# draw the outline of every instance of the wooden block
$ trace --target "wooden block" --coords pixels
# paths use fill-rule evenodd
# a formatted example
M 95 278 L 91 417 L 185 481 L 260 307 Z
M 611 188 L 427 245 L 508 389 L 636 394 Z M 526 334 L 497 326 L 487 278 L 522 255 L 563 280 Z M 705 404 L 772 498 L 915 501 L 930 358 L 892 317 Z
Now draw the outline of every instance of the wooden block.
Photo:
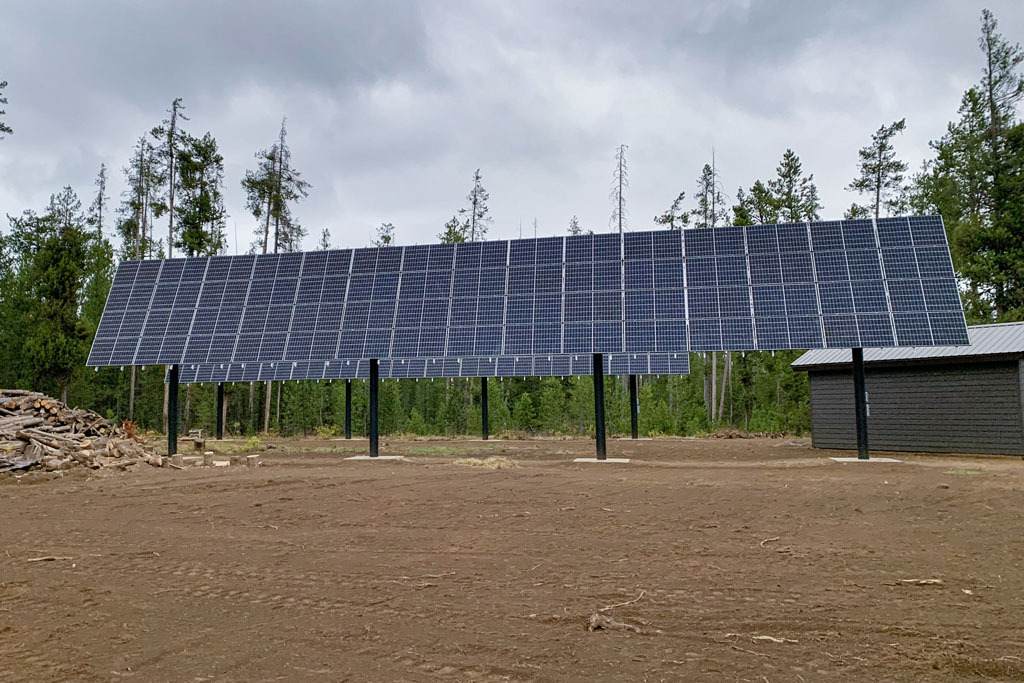
M 236 455 L 232 455 L 230 458 L 230 464 L 233 466 L 239 466 L 243 464 L 243 460 L 244 456 Z
M 207 467 L 213 466 L 213 451 L 208 451 L 203 454 L 203 465 Z
M 184 456 L 180 454 L 176 454 L 171 457 L 171 464 L 172 464 L 178 467 L 184 467 Z
M 246 463 L 247 467 L 258 467 L 261 463 L 259 454 L 246 456 Z

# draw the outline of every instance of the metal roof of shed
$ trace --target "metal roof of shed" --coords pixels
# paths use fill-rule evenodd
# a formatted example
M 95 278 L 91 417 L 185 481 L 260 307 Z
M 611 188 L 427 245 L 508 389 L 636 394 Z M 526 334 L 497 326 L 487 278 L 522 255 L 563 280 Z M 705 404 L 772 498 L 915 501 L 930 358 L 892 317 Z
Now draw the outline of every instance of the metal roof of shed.
M 865 363 L 893 362 L 948 358 L 952 359 L 1014 355 L 1024 355 L 1024 322 L 1016 322 L 971 326 L 967 328 L 971 343 L 967 346 L 953 346 L 874 348 L 863 349 Z M 826 348 L 809 350 L 791 364 L 794 369 L 803 370 L 819 366 L 852 365 L 851 349 Z

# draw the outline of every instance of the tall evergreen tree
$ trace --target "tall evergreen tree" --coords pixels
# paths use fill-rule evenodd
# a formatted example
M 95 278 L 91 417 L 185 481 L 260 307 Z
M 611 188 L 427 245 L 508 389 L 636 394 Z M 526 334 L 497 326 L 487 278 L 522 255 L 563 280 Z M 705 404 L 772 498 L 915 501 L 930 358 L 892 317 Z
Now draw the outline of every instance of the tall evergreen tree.
M 984 8 L 981 15 L 982 25 L 982 34 L 979 39 L 979 45 L 985 57 L 982 82 L 980 89 L 982 99 L 988 114 L 987 131 L 994 179 L 998 181 L 1003 161 L 1004 134 L 1015 119 L 1017 103 L 1024 97 L 1024 75 L 1017 73 L 1017 69 L 1024 60 L 1024 51 L 1019 44 L 1010 44 L 997 32 L 998 24 L 990 10 Z
M 703 168 L 697 182 L 697 207 L 691 211 L 695 221 L 694 225 L 698 228 L 714 227 L 727 221 L 727 211 L 725 201 L 717 175 L 717 168 L 711 164 L 706 164 Z
M 609 222 L 617 228 L 621 236 L 627 223 L 628 214 L 625 203 L 625 189 L 629 187 L 628 178 L 628 168 L 625 155 L 628 145 L 623 144 L 618 147 L 615 157 L 615 169 L 613 173 L 613 182 L 610 197 L 613 203 L 613 211 Z
M 860 149 L 859 174 L 846 189 L 868 195 L 871 202 L 871 211 L 875 218 L 881 216 L 880 211 L 884 207 L 888 213 L 899 213 L 905 201 L 904 174 L 908 168 L 906 163 L 897 159 L 892 142 L 893 137 L 905 130 L 906 122 L 905 118 L 887 125 L 883 125 L 872 135 L 871 144 Z
M 270 205 L 270 210 L 273 217 L 275 229 L 274 236 L 274 251 L 292 252 L 301 249 L 301 241 L 306 231 L 293 215 L 291 206 L 307 196 L 311 186 L 292 165 L 291 151 L 286 142 L 286 120 L 283 117 L 277 144 L 275 183 Z
M 755 225 L 752 214 L 751 197 L 744 191 L 742 187 L 737 188 L 736 201 L 732 208 L 732 224 L 736 226 L 746 226 Z
M 186 256 L 209 256 L 217 254 L 224 248 L 226 215 L 223 196 L 224 160 L 212 135 L 208 132 L 201 138 L 187 137 L 180 152 L 178 165 L 181 181 L 179 205 L 175 209 L 178 215 L 179 237 L 175 245 L 183 250 Z
M 949 233 L 954 265 L 964 282 L 965 311 L 971 320 L 989 322 L 1014 316 L 1017 285 L 1022 267 L 1014 258 L 1015 246 L 1024 228 L 1014 225 L 1013 218 L 1021 198 L 1005 191 L 1015 183 L 1016 159 L 1006 157 L 1011 132 L 1017 125 L 1017 106 L 1024 95 L 1024 77 L 1019 73 L 1024 54 L 1020 45 L 1008 43 L 996 30 L 997 24 L 988 10 L 982 12 L 982 33 L 979 43 L 985 60 L 980 83 L 966 91 L 961 101 L 958 121 L 950 123 L 944 136 L 931 144 L 935 154 L 916 177 L 911 202 L 916 212 L 937 212 L 942 215 Z
M 682 229 L 686 227 L 689 222 L 689 213 L 682 207 L 685 200 L 685 191 L 682 191 L 676 198 L 664 213 L 654 218 L 655 223 L 666 227 L 673 230 Z
M 159 184 L 153 146 L 146 137 L 142 136 L 137 142 L 133 150 L 129 165 L 122 169 L 126 184 L 118 211 L 117 231 L 121 239 L 121 259 L 139 259 L 153 256 L 153 209 Z
M 791 149 L 787 149 L 777 169 L 777 177 L 769 182 L 768 186 L 777 202 L 780 220 L 784 222 L 799 222 L 819 219 L 820 205 L 816 186 L 813 181 L 813 174 L 804 177 L 800 159 Z
M 778 203 L 771 191 L 761 180 L 757 180 L 751 187 L 748 197 L 749 213 L 754 224 L 761 225 L 778 223 L 779 213 Z
M 257 220 L 263 222 L 262 228 L 257 227 L 256 232 L 258 238 L 254 246 L 256 251 L 268 252 L 297 251 L 301 246 L 301 241 L 305 234 L 305 230 L 293 215 L 291 205 L 308 196 L 311 186 L 292 165 L 291 152 L 286 141 L 286 119 L 283 118 L 278 138 L 270 148 L 257 153 L 258 165 L 256 170 L 247 170 L 242 182 L 247 198 L 246 206 Z
M 467 241 L 468 231 L 468 226 L 465 222 L 460 222 L 457 216 L 453 216 L 449 221 L 445 223 L 443 231 L 439 233 L 438 238 L 442 243 L 451 244 L 459 243 Z
M 163 211 L 168 212 L 168 237 L 166 254 L 168 258 L 173 257 L 173 247 L 175 243 L 175 196 L 179 181 L 177 163 L 186 135 L 181 129 L 180 120 L 190 120 L 182 112 L 185 108 L 180 97 L 174 99 L 169 113 L 170 117 L 152 130 L 151 135 L 160 143 L 157 147 L 157 156 L 161 163 L 162 179 L 166 189 L 167 205 L 160 204 L 156 206 L 157 216 L 162 215 Z
M 22 360 L 29 367 L 30 383 L 39 391 L 55 384 L 59 390 L 62 400 L 66 400 L 69 384 L 82 371 L 88 351 L 88 331 L 82 321 L 83 289 L 89 278 L 89 268 L 93 236 L 88 230 L 79 199 L 69 186 L 51 197 L 46 213 L 39 217 L 29 210 L 19 218 L 10 218 L 11 232 L 7 241 L 13 251 L 20 277 L 20 287 L 26 303 L 20 309 L 23 314 L 18 331 Z
M 12 128 L 3 121 L 2 117 L 6 115 L 6 111 L 0 108 L 0 140 L 4 140 L 4 134 L 9 134 L 13 133 Z M 8 85 L 7 81 L 5 80 L 0 81 L 0 105 L 6 105 L 8 102 L 7 97 L 3 95 L 3 91 Z
M 100 170 L 95 181 L 97 192 L 95 199 L 90 207 L 88 222 L 95 226 L 98 237 L 102 239 L 103 233 L 103 219 L 104 213 L 107 203 L 106 189 L 107 177 L 107 172 L 105 163 L 101 163 Z
M 482 184 L 482 178 L 480 169 L 476 169 L 473 178 L 473 186 L 466 198 L 468 206 L 459 210 L 459 214 L 465 216 L 464 222 L 468 228 L 468 241 L 484 240 L 488 228 L 492 221 L 488 213 L 487 201 L 489 200 L 489 194 Z

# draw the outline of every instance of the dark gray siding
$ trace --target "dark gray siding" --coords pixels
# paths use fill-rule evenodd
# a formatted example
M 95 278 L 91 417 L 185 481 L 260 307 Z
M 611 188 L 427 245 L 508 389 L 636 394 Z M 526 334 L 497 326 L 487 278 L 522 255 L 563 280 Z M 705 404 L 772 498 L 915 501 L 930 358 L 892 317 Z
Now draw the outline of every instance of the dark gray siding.
M 866 370 L 866 385 L 870 401 L 869 444 L 872 449 L 898 451 L 982 453 L 1024 455 L 1024 416 L 1022 412 L 1022 382 L 1019 360 L 973 363 L 967 362 L 889 367 L 869 365 Z M 856 449 L 853 387 L 851 369 L 839 370 L 816 370 L 809 372 L 813 445 L 820 448 Z

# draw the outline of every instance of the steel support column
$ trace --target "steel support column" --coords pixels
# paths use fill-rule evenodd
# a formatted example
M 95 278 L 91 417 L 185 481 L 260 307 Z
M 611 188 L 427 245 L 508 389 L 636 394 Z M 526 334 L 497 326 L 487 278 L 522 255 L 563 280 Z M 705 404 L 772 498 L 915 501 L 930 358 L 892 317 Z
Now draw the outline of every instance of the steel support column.
M 370 457 L 378 457 L 378 359 L 370 359 L 369 384 L 369 453 Z
M 178 407 L 179 366 L 175 364 L 170 367 L 168 390 L 168 456 L 175 455 L 177 450 Z
M 352 406 L 352 395 L 351 380 L 346 378 L 345 383 L 345 404 L 344 427 L 344 437 L 347 439 L 351 439 L 352 432 L 351 428 Z
M 629 375 L 629 395 L 631 426 L 631 436 L 633 440 L 638 439 L 638 383 L 636 375 Z
M 487 441 L 489 437 L 488 388 L 487 377 L 481 377 L 481 405 L 482 427 L 482 439 Z
M 856 424 L 858 459 L 869 459 L 868 436 L 868 414 L 864 364 L 862 348 L 852 348 Z
M 222 381 L 217 384 L 216 401 L 216 436 L 217 440 L 223 440 L 224 436 L 224 385 Z
M 593 356 L 593 371 L 595 414 L 595 423 L 597 460 L 606 460 L 605 412 L 603 356 L 596 352 Z

